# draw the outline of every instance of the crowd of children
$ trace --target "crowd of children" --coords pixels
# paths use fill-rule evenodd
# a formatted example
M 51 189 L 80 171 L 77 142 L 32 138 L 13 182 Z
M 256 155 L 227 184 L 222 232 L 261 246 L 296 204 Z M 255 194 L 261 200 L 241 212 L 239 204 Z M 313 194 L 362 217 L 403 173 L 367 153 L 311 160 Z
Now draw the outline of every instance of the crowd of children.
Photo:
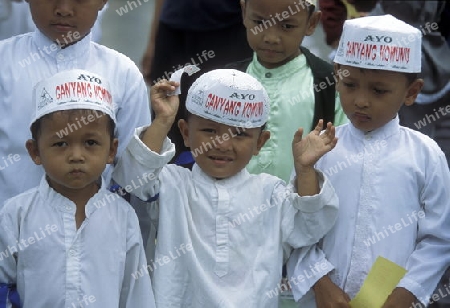
M 315 0 L 241 0 L 242 15 L 253 57 L 214 70 L 196 72 L 187 88 L 176 78 L 156 82 L 150 89 L 150 103 L 144 78 L 132 61 L 123 55 L 91 41 L 91 29 L 108 0 L 28 0 L 36 31 L 0 41 L 0 57 L 5 60 L 0 71 L 0 104 L 4 115 L 0 125 L 0 156 L 11 159 L 0 170 L 0 307 L 163 307 L 348 307 L 360 290 L 375 260 L 382 256 L 407 270 L 385 299 L 382 308 L 426 306 L 434 296 L 433 291 L 450 262 L 450 174 L 445 155 L 435 142 L 423 134 L 399 125 L 398 113 L 401 107 L 413 105 L 424 84 L 417 76 L 421 69 L 421 31 L 389 15 L 366 17 L 345 21 L 333 67 L 300 46 L 304 36 L 312 35 L 320 17 Z M 180 145 L 190 149 L 195 164 L 190 169 L 170 163 Z M 158 232 L 154 253 L 145 253 L 145 224 L 151 216 Z M 295 301 L 280 301 L 282 277 L 289 281 Z M 109 188 L 115 183 L 141 201 L 131 204 Z M 180 136 L 174 141 L 167 137 L 177 127 Z M 193 73 L 186 69 L 179 72 L 183 76 Z M 287 278 L 282 268 L 287 259 Z

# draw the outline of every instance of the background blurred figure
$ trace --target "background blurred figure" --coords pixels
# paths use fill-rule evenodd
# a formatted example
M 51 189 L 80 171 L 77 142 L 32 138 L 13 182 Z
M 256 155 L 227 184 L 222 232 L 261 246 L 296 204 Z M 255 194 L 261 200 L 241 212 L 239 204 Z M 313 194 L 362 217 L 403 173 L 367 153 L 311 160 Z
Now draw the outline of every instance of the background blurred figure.
M 354 0 L 318 0 L 319 8 L 322 13 L 321 21 L 325 35 L 326 44 L 333 49 L 329 56 L 329 61 L 332 62 L 334 58 L 335 51 L 337 47 L 342 31 L 345 20 L 361 17 L 367 15 L 367 12 L 371 11 L 376 4 L 377 0 L 366 0 L 362 1 Z
M 142 60 L 142 70 L 147 83 L 153 84 L 162 79 L 169 79 L 174 71 L 188 65 L 197 65 L 202 69 L 202 73 L 215 68 L 220 68 L 229 63 L 250 57 L 253 53 L 247 43 L 245 26 L 243 26 L 242 13 L 239 0 L 156 0 L 155 4 L 153 21 L 151 27 L 148 44 Z M 167 136 L 177 145 L 176 154 L 172 162 L 177 162 L 181 165 L 189 166 L 193 163 L 193 159 L 183 160 L 178 159 L 179 154 L 187 150 L 184 145 L 176 123 Z M 183 116 L 183 108 L 179 108 L 174 124 Z

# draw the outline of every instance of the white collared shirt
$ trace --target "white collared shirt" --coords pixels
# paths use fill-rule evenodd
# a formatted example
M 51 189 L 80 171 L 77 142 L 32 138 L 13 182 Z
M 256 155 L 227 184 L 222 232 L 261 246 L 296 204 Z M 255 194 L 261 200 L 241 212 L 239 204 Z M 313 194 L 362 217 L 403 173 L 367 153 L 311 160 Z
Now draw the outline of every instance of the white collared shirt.
M 86 217 L 78 230 L 75 219 L 76 205 L 71 201 L 53 190 L 43 176 L 39 186 L 8 200 L 0 213 L 0 283 L 16 283 L 21 300 L 21 304 L 23 308 L 76 307 L 103 308 L 127 307 L 155 307 L 149 275 L 133 276 L 138 269 L 147 265 L 137 217 L 131 206 L 118 195 L 111 193 L 103 186 L 87 203 L 85 211 Z
M 329 275 L 333 281 L 353 298 L 360 288 L 374 262 L 378 256 L 382 256 L 407 269 L 408 272 L 398 285 L 410 291 L 420 300 L 426 302 L 450 261 L 450 175 L 445 156 L 435 142 L 425 135 L 399 125 L 398 116 L 379 129 L 365 134 L 350 124 L 336 127 L 337 147 L 320 159 L 316 167 L 328 176 L 339 198 L 340 209 L 337 222 L 320 244 L 323 252 L 317 249 L 294 251 L 288 267 L 292 278 L 311 272 L 310 265 L 318 264 L 324 267 L 328 260 L 335 268 Z M 298 300 L 325 271 L 310 280 L 304 280 L 297 284 L 292 284 L 294 295 Z M 315 307 L 314 299 L 311 291 L 301 302 L 301 307 Z M 297 264 L 296 257 L 304 261 Z
M 174 154 L 174 147 L 167 138 L 160 155 L 150 151 L 138 137 L 143 129 L 139 129 L 119 161 L 113 174 L 114 179 L 124 187 L 130 186 L 136 195 L 145 200 L 159 193 L 159 226 L 155 259 L 149 262 L 153 280 L 155 297 L 158 307 L 278 307 L 278 286 L 280 282 L 283 257 L 283 243 L 295 247 L 302 247 L 315 243 L 330 229 L 337 211 L 337 200 L 328 180 L 322 178 L 320 195 L 301 197 L 286 186 L 282 180 L 268 174 L 250 175 L 245 168 L 237 174 L 226 179 L 218 180 L 209 177 L 196 165 L 191 170 L 173 165 L 165 165 Z
M 32 162 L 26 150 L 25 145 L 26 140 L 32 137 L 29 129 L 33 109 L 35 105 L 32 99 L 33 87 L 41 80 L 62 71 L 76 68 L 89 70 L 106 78 L 110 83 L 114 102 L 118 107 L 116 112 L 117 124 L 116 130 L 119 141 L 118 156 L 122 152 L 132 135 L 136 127 L 150 123 L 150 116 L 147 89 L 141 73 L 134 63 L 130 59 L 114 50 L 92 42 L 90 34 L 75 44 L 62 49 L 38 30 L 11 38 L 0 42 L 0 58 L 2 62 L 0 69 L 0 113 L 2 117 L 0 125 L 0 209 L 5 200 L 38 185 L 43 173 L 43 169 Z M 108 183 L 112 167 L 108 167 L 103 174 Z

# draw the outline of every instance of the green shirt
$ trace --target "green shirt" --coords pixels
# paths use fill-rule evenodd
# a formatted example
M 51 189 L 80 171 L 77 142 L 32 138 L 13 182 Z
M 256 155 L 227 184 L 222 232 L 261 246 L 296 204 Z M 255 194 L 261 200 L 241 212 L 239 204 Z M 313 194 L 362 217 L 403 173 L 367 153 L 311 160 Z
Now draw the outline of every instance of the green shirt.
M 253 59 L 245 71 L 260 81 L 268 93 L 270 100 L 270 113 L 266 128 L 271 133 L 270 138 L 261 150 L 258 156 L 253 156 L 247 167 L 250 173 L 267 173 L 277 176 L 287 182 L 290 178 L 293 169 L 292 138 L 299 127 L 303 127 L 305 136 L 310 131 L 314 115 L 314 106 L 315 102 L 313 76 L 310 68 L 307 64 L 305 56 L 302 54 L 282 66 L 272 69 L 268 69 L 259 64 L 255 53 Z M 346 123 L 347 119 L 341 108 L 339 97 L 336 92 L 335 115 L 335 126 Z

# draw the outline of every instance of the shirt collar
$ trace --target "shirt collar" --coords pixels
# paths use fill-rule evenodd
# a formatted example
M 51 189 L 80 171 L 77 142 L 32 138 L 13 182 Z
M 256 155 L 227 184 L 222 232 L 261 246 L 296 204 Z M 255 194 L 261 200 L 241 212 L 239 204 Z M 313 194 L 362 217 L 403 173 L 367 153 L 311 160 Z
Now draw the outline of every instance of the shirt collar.
M 90 33 L 83 38 L 79 41 L 63 49 L 56 43 L 49 38 L 38 29 L 36 29 L 33 34 L 33 39 L 36 46 L 39 50 L 40 55 L 43 56 L 45 55 L 49 57 L 54 58 L 61 54 L 68 59 L 79 58 L 85 57 L 85 54 L 89 51 L 89 47 L 91 42 L 91 38 L 92 34 Z
M 250 175 L 246 168 L 244 168 L 239 172 L 237 174 L 227 178 L 218 180 L 208 175 L 196 164 L 194 164 L 192 169 L 193 179 L 197 181 L 201 182 L 205 184 L 210 184 L 219 185 L 224 187 L 229 188 L 237 186 L 241 186 L 246 180 L 250 178 Z
M 391 136 L 399 132 L 400 127 L 398 114 L 396 117 L 387 123 L 383 126 L 377 129 L 370 132 L 364 132 L 360 130 L 353 126 L 353 124 L 349 123 L 350 129 L 350 133 L 351 131 L 352 135 L 359 139 L 365 139 L 369 138 L 378 139 L 383 140 L 381 139 L 386 139 Z
M 302 70 L 307 65 L 305 56 L 302 54 L 299 55 L 285 64 L 275 68 L 271 69 L 266 68 L 258 61 L 256 52 L 255 54 L 254 52 L 252 61 L 249 68 L 257 76 L 266 76 L 267 78 L 271 78 L 276 80 L 281 79 L 290 78 L 294 74 Z
M 55 209 L 62 212 L 68 213 L 75 214 L 76 210 L 76 206 L 74 202 L 57 192 L 52 188 L 49 185 L 45 174 L 41 179 L 39 187 L 39 192 L 40 196 L 44 201 Z M 100 179 L 101 183 L 100 188 L 96 194 L 89 200 L 86 206 L 85 213 L 88 218 L 95 210 L 100 208 L 100 205 L 103 205 L 111 199 L 106 198 L 106 194 L 110 193 L 107 189 L 105 182 L 103 178 Z

